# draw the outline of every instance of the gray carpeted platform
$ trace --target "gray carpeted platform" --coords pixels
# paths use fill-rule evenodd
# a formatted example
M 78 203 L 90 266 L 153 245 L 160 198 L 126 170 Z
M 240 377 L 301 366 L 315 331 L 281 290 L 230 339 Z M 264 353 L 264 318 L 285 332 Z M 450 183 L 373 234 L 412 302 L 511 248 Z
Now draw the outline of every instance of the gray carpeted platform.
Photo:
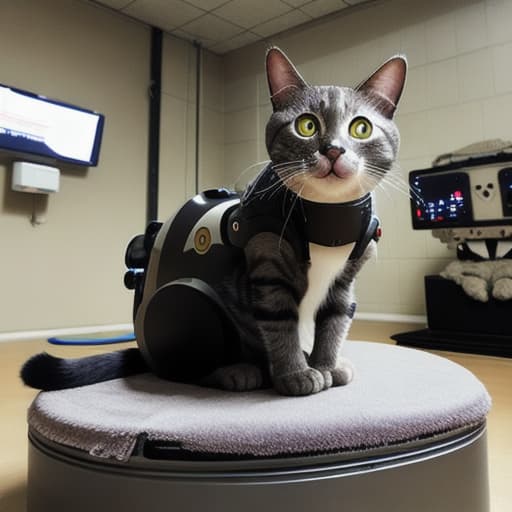
M 389 345 L 363 342 L 349 342 L 344 353 L 356 366 L 356 377 L 350 385 L 333 389 L 308 397 L 283 397 L 270 390 L 241 393 L 233 393 L 168 382 L 147 374 L 69 390 L 40 393 L 29 410 L 29 426 L 48 439 L 64 445 L 82 449 L 95 456 L 125 460 L 129 457 L 139 435 L 145 433 L 150 440 L 173 441 L 186 450 L 203 453 L 269 456 L 326 452 L 378 447 L 435 435 L 482 422 L 490 409 L 490 398 L 482 384 L 467 370 L 443 358 L 423 352 Z

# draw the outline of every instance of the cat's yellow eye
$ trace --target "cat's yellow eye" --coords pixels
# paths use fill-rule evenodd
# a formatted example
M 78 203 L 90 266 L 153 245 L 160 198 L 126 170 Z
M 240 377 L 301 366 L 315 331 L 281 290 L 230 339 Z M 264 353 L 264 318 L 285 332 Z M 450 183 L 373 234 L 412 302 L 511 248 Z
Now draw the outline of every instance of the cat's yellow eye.
M 315 135 L 318 130 L 316 118 L 311 115 L 305 114 L 296 119 L 295 128 L 297 132 L 300 136 L 309 138 Z
M 349 132 L 352 137 L 358 139 L 366 139 L 370 137 L 372 133 L 373 128 L 371 122 L 367 118 L 363 117 L 356 117 L 350 124 L 349 128 Z

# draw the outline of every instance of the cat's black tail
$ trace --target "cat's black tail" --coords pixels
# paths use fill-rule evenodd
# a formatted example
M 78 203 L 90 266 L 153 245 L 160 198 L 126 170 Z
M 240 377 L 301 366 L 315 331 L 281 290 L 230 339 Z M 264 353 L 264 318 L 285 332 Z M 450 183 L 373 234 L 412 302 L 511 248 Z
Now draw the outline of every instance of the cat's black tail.
M 21 370 L 21 378 L 26 385 L 38 389 L 49 391 L 77 387 L 128 376 L 148 371 L 148 368 L 138 348 L 131 348 L 125 350 L 74 359 L 66 359 L 55 357 L 44 352 L 31 357 L 23 366 Z

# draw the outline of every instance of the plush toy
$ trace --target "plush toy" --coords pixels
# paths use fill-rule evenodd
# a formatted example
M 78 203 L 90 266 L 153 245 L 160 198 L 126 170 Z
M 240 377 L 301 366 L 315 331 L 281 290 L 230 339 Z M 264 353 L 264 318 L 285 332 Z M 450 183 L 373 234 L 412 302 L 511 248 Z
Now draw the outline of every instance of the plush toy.
M 471 243 L 459 244 L 458 255 L 460 259 L 453 261 L 441 272 L 441 276 L 451 280 L 461 286 L 466 294 L 477 301 L 487 302 L 491 296 L 499 300 L 504 301 L 512 299 L 512 266 L 511 251 L 505 252 L 504 257 L 493 259 L 485 259 L 484 256 L 496 256 L 501 244 L 510 244 L 510 242 L 496 241 L 492 243 L 488 240 L 481 243 L 480 247 L 492 247 L 491 251 L 483 252 L 479 250 L 479 254 L 473 251 Z

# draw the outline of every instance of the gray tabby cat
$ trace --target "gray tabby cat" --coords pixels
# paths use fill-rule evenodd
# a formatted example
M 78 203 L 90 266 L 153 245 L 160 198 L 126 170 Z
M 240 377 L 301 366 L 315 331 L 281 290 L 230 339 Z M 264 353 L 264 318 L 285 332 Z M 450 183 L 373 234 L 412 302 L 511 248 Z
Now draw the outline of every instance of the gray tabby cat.
M 356 242 L 332 246 L 309 242 L 305 245 L 288 234 L 287 227 L 297 216 L 296 205 L 306 201 L 325 204 L 352 203 L 370 193 L 394 164 L 399 144 L 399 134 L 393 118 L 405 82 L 406 62 L 402 57 L 394 57 L 382 65 L 371 77 L 356 88 L 308 85 L 283 53 L 275 47 L 267 52 L 266 68 L 273 110 L 266 129 L 266 143 L 271 162 L 248 188 L 240 203 L 248 208 L 276 209 L 282 212 L 282 229 L 261 231 L 252 235 L 244 249 L 244 262 L 224 282 L 218 291 L 235 321 L 240 341 L 238 362 L 217 369 L 202 379 L 201 384 L 229 390 L 246 391 L 272 385 L 279 393 L 287 395 L 307 395 L 348 383 L 353 377 L 352 365 L 341 358 L 341 348 L 351 322 L 353 311 L 353 284 L 356 275 L 375 249 L 375 241 L 371 240 L 357 258 L 352 257 Z M 128 375 L 146 369 L 136 348 L 110 354 L 73 361 L 39 355 L 28 361 L 22 371 L 22 377 L 27 384 L 46 389 L 70 387 Z M 327 223 L 345 222 L 343 218 L 330 218 Z

